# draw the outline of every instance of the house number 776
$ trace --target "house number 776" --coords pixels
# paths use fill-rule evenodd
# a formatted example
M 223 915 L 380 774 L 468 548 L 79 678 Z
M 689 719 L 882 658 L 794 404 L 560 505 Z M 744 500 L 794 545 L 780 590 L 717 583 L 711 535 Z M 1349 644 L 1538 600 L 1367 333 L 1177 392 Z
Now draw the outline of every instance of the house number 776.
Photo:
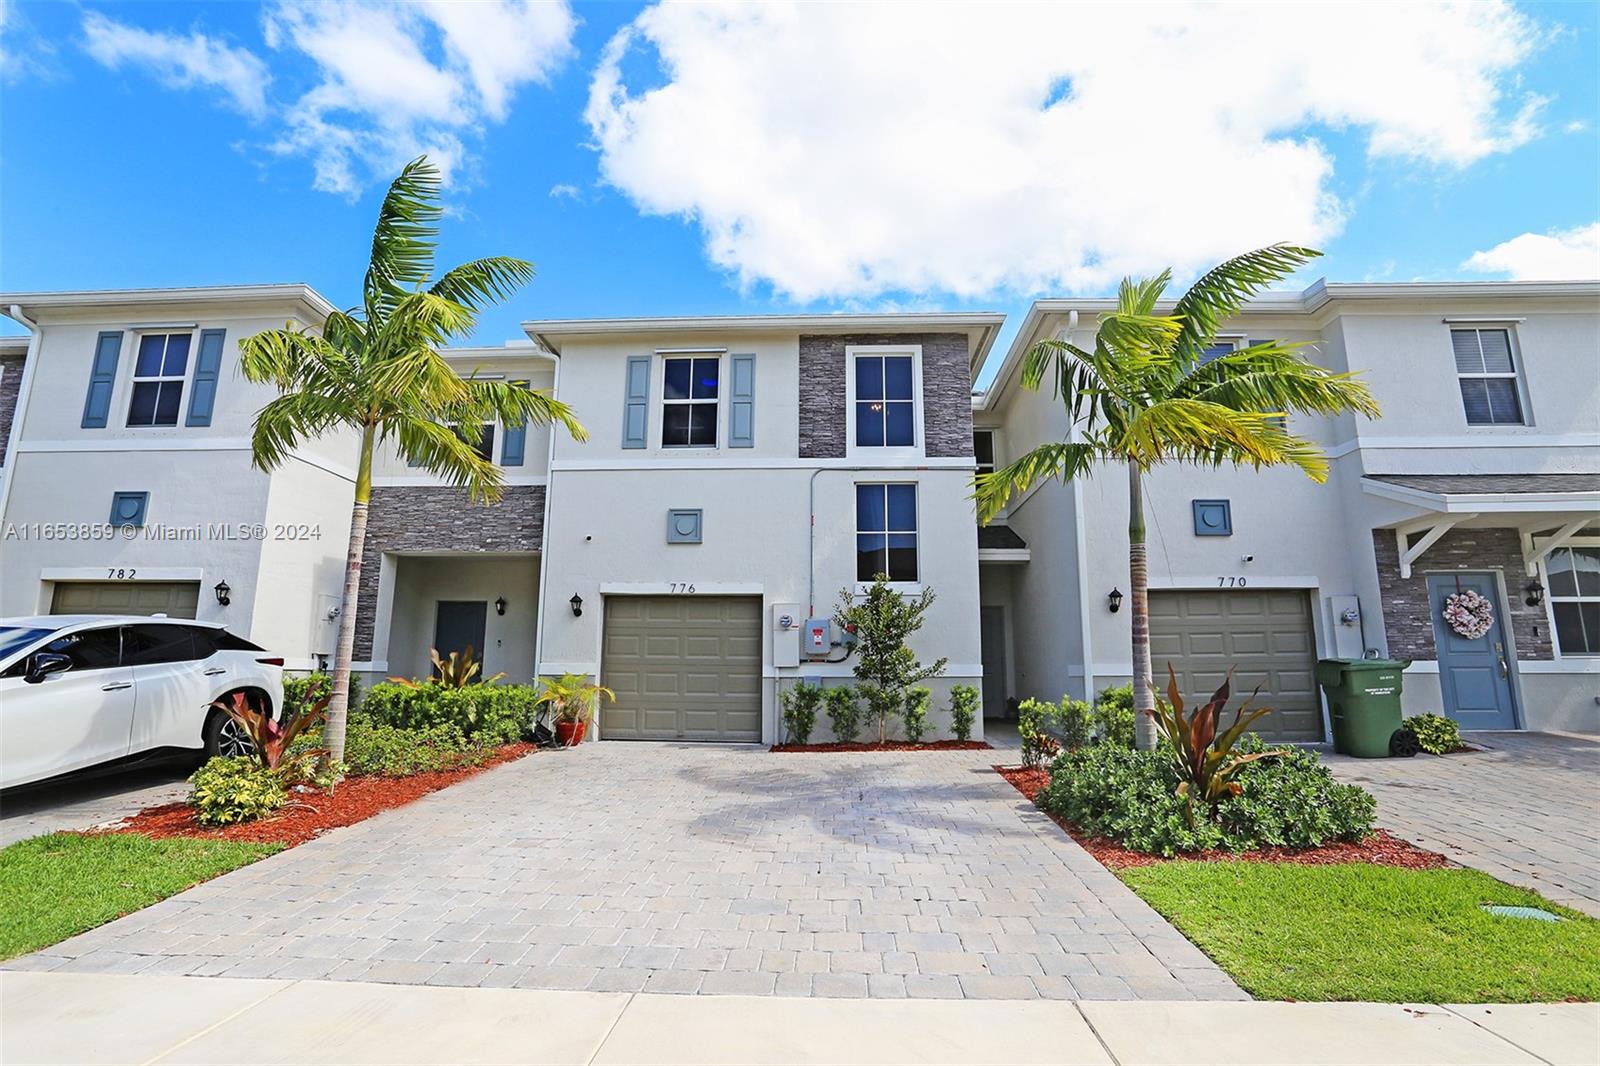
M 674 594 L 693 594 L 697 591 L 693 583 L 687 583 L 673 582 L 669 584 L 669 591 Z

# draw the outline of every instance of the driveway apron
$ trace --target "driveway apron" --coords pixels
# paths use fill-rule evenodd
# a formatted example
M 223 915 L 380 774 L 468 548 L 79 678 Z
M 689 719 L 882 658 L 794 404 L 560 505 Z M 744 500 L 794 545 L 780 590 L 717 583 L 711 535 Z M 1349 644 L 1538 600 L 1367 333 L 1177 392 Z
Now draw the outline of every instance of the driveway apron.
M 1221 970 L 990 770 L 1012 753 L 996 751 L 859 754 L 772 754 L 750 747 L 609 742 L 535 755 L 200 886 L 8 966 L 16 968 L 681 993 L 901 998 L 1246 999 Z

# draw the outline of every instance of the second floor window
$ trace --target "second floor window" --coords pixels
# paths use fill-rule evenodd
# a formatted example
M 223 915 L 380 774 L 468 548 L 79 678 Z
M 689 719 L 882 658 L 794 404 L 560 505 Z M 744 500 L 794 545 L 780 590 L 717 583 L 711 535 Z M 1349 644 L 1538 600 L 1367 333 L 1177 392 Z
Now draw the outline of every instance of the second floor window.
M 854 418 L 855 444 L 859 447 L 915 447 L 915 413 L 913 357 L 909 355 L 875 355 L 857 354 L 854 366 L 855 405 Z
M 717 439 L 720 361 L 716 356 L 669 358 L 664 360 L 662 436 L 662 447 L 716 447 Z
M 993 430 L 979 429 L 974 431 L 973 439 L 976 464 L 976 473 L 980 475 L 993 473 L 996 468 L 994 434 Z
M 454 424 L 450 426 L 461 439 L 473 447 L 473 451 L 486 462 L 494 462 L 495 425 L 491 423 L 484 423 L 475 435 L 471 425 L 463 426 Z
M 1509 331 L 1502 328 L 1458 328 L 1451 330 L 1452 347 L 1466 419 L 1469 425 L 1525 425 Z
M 188 333 L 146 334 L 141 337 L 135 362 L 132 392 L 127 421 L 128 426 L 177 426 L 188 362 L 191 337 Z
M 873 483 L 856 485 L 857 581 L 871 582 L 881 573 L 894 582 L 916 582 L 918 578 L 918 529 L 916 484 Z

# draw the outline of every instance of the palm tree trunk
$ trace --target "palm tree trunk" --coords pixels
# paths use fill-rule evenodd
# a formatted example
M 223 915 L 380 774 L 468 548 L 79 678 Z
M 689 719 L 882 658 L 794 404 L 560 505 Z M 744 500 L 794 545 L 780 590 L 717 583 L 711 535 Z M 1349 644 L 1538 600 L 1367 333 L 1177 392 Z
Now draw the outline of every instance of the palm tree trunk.
M 1130 517 L 1129 521 L 1130 601 L 1131 607 L 1133 692 L 1136 721 L 1136 746 L 1141 750 L 1153 750 L 1156 745 L 1156 731 L 1153 717 L 1154 701 L 1150 647 L 1146 534 L 1142 485 L 1142 472 L 1136 463 L 1129 462 Z
M 328 766 L 336 766 L 342 762 L 344 753 L 355 627 L 371 491 L 371 476 L 375 427 L 367 426 L 363 432 L 352 514 L 329 705 L 327 709 L 324 735 Z

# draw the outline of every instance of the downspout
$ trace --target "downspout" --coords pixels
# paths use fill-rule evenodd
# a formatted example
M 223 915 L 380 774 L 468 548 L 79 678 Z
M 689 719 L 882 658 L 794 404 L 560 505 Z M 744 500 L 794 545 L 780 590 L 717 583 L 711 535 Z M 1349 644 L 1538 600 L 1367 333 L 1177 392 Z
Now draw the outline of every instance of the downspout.
M 27 318 L 20 304 L 12 304 L 5 313 L 31 332 L 25 357 L 7 445 L 5 464 L 0 470 L 0 523 L 4 522 L 6 516 L 14 470 L 16 465 L 23 421 L 27 409 L 38 358 L 38 351 L 42 334 L 36 322 Z
M 548 593 L 547 585 L 548 565 L 549 520 L 554 480 L 554 455 L 557 432 L 556 426 L 551 424 L 547 446 L 547 456 L 544 506 L 541 521 L 541 532 L 538 599 L 533 680 L 540 678 L 544 659 L 543 650 L 547 613 L 545 609 Z M 559 399 L 560 359 L 553 351 L 549 356 L 554 365 L 554 372 L 551 393 L 552 398 Z M 598 736 L 598 717 L 595 724 Z

